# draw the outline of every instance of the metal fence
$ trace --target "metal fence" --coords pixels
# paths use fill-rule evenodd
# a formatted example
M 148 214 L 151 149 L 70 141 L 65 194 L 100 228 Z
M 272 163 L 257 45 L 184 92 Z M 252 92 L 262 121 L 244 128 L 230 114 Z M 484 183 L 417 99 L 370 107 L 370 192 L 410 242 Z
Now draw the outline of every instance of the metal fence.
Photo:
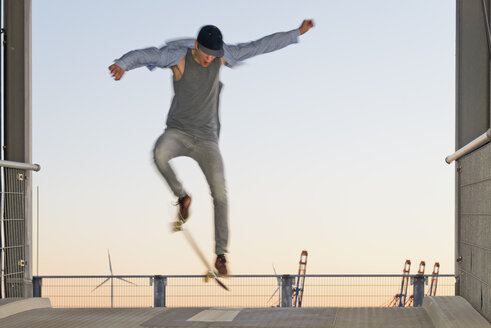
M 88 307 L 94 308 L 121 307 L 127 308 L 160 306 L 173 307 L 264 307 L 293 306 L 298 275 L 233 275 L 223 279 L 230 291 L 224 290 L 213 281 L 205 282 L 205 276 L 200 275 L 190 276 L 52 276 L 34 277 L 34 295 L 50 298 L 53 307 L 83 308 Z M 376 307 L 399 306 L 403 275 L 305 275 L 302 307 Z M 437 296 L 453 296 L 455 291 L 455 275 L 439 275 L 437 285 L 432 287 Z M 432 275 L 424 275 L 424 295 L 429 293 Z M 411 303 L 414 287 L 409 284 L 406 301 L 401 304 L 407 306 Z M 410 275 L 408 282 L 415 280 L 416 275 Z M 284 297 L 290 298 L 289 304 L 285 304 Z
M 25 195 L 26 171 L 21 169 L 9 168 L 3 167 L 1 177 L 1 203 L 0 230 L 0 265 L 1 269 L 0 284 L 0 297 L 24 297 L 25 257 Z

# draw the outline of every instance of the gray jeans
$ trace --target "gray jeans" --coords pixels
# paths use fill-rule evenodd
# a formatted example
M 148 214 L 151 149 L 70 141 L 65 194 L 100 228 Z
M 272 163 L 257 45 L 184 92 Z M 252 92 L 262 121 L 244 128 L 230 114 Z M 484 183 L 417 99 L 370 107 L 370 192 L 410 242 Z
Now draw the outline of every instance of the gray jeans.
M 184 196 L 186 193 L 181 182 L 177 178 L 169 162 L 171 159 L 182 156 L 190 157 L 198 163 L 209 185 L 214 206 L 215 234 L 215 250 L 216 254 L 223 254 L 227 253 L 228 238 L 228 204 L 227 193 L 225 184 L 223 160 L 217 143 L 192 136 L 177 129 L 172 128 L 168 128 L 159 138 L 156 142 L 154 149 L 154 160 L 157 167 L 176 197 Z

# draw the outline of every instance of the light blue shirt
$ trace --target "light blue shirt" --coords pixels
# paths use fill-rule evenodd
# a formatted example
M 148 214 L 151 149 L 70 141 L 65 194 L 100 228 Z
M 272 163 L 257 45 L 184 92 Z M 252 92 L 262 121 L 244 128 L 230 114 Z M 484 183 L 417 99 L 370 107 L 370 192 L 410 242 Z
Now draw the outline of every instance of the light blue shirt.
M 137 50 L 130 51 L 114 62 L 126 71 L 145 66 L 152 71 L 155 67 L 166 68 L 176 65 L 185 57 L 188 48 L 195 48 L 195 39 L 190 38 L 171 41 L 167 42 L 167 44 L 159 48 L 153 47 Z M 299 28 L 286 32 L 280 32 L 269 35 L 255 41 L 231 45 L 223 44 L 224 53 L 223 57 L 230 68 L 249 58 L 262 54 L 278 50 L 294 43 L 298 43 L 298 38 L 300 34 Z

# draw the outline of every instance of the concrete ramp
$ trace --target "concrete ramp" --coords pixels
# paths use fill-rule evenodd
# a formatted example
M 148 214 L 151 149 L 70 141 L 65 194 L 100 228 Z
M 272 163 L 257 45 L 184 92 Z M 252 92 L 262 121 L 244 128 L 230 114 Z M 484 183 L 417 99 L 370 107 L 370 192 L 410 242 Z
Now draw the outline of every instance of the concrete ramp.
M 422 307 L 398 308 L 246 308 L 242 309 L 224 308 L 163 308 L 71 309 L 51 308 L 48 299 L 23 299 L 0 302 L 0 328 L 99 328 L 136 328 L 299 328 L 444 328 L 491 328 L 489 322 L 483 317 L 462 297 L 425 297 Z
M 425 297 L 423 301 L 423 307 L 430 317 L 435 328 L 465 328 L 469 327 L 476 328 L 487 328 L 491 327 L 488 321 L 482 316 L 463 298 L 459 296 L 437 296 L 435 297 Z
M 30 310 L 47 308 L 51 308 L 51 304 L 49 298 L 11 298 L 7 299 L 0 299 L 0 319 L 1 319 Z

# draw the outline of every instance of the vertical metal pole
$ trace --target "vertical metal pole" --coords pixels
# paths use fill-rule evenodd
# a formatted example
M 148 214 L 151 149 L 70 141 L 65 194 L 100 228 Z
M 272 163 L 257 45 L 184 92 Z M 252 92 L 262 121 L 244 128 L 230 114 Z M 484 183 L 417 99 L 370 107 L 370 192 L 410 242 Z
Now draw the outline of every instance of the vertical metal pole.
M 33 297 L 42 297 L 42 277 L 36 276 L 37 277 L 33 277 Z
M 432 278 L 428 294 L 427 296 L 434 296 L 432 295 L 434 282 L 433 278 Z
M 1 188 L 0 209 L 0 246 L 1 248 L 5 247 L 6 240 L 5 237 L 5 193 L 6 187 L 5 168 L 1 167 L 0 170 L 0 182 L 2 189 Z M 6 291 L 5 276 L 5 265 L 6 267 L 5 260 L 6 260 L 5 255 L 5 251 L 1 254 L 0 261 L 0 298 L 4 298 L 7 297 Z
M 299 294 L 300 290 L 299 286 L 300 284 L 300 276 L 298 276 L 295 284 L 295 280 L 293 286 L 297 285 L 295 286 L 293 290 L 294 295 L 292 307 L 297 307 Z
M 414 298 L 413 303 L 413 307 L 418 307 L 422 306 L 423 302 L 424 294 L 424 289 L 425 277 L 422 275 L 415 275 L 413 279 L 413 285 L 414 283 L 413 292 Z
M 0 299 L 6 297 L 5 292 L 5 275 L 4 277 L 5 271 L 5 254 L 3 254 L 3 248 L 5 245 L 5 239 L 4 235 L 5 229 L 4 220 L 5 198 L 5 170 L 2 166 L 0 169 L 0 193 L 1 191 L 0 200 Z
M 166 291 L 167 277 L 166 277 L 159 275 L 155 275 L 154 278 L 154 307 L 166 307 Z
M 293 288 L 292 287 L 294 283 L 293 278 L 292 276 L 288 275 L 283 275 L 281 279 L 282 283 L 281 307 L 291 307 L 292 305 Z
M 36 262 L 37 266 L 36 275 L 40 276 L 39 275 L 39 186 L 37 186 L 37 212 L 36 210 L 37 218 L 37 225 L 36 223 L 37 235 L 36 241 L 37 243 L 36 248 L 37 258 Z
M 405 279 L 403 276 L 401 284 L 401 293 L 399 295 L 399 305 L 397 306 L 401 307 L 404 307 L 405 302 L 404 289 L 405 280 L 403 279 Z M 404 296 L 404 301 L 403 299 Z
M 460 297 L 461 293 L 460 289 L 461 283 L 461 267 L 462 263 L 461 242 L 461 185 L 461 171 L 462 171 L 460 159 L 455 162 L 455 233 L 455 246 L 454 255 L 456 260 L 455 263 L 455 295 Z
M 113 276 L 111 276 L 111 309 L 114 308 L 113 299 L 114 295 L 113 290 Z
M 3 119 L 4 99 L 3 78 L 4 66 L 4 50 L 3 43 L 4 37 L 3 11 L 3 1 L 0 1 L 0 22 L 1 36 L 0 41 L 2 45 L 0 53 L 0 159 L 4 160 L 3 159 L 3 150 L 1 146 L 4 145 L 3 136 Z M 3 256 L 2 252 L 3 248 L 3 239 L 2 235 L 3 231 L 3 192 L 4 188 L 2 176 L 3 176 L 3 167 L 0 170 L 0 189 L 2 206 L 0 206 L 0 299 L 4 298 L 3 297 L 3 285 L 4 281 L 3 276 Z

